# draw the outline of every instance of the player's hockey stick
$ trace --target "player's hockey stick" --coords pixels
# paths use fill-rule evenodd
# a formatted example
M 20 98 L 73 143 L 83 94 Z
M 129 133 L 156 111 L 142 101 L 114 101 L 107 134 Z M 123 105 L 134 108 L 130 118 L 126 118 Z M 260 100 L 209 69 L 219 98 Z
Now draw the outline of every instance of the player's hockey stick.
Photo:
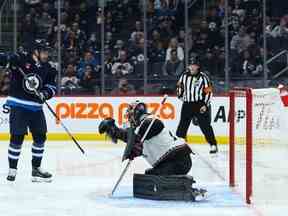
M 48 109 L 56 119 L 61 125 L 68 135 L 73 141 L 82 153 L 82 154 L 86 154 L 85 153 L 84 149 L 83 149 L 75 138 L 70 132 L 69 130 L 57 115 L 53 109 L 48 103 L 49 102 L 45 101 L 44 102 Z M 20 67 L 18 68 L 20 72 L 26 81 L 30 83 L 32 81 L 28 79 L 27 76 L 23 70 Z M 40 98 L 41 99 L 40 93 L 35 89 L 33 89 L 34 92 L 36 96 Z
M 118 187 L 123 178 L 126 173 L 132 162 L 132 160 L 129 160 L 125 167 L 121 173 L 121 174 L 112 190 L 111 194 L 109 195 L 112 196 L 113 196 L 114 193 Z M 141 143 L 143 143 L 151 128 L 156 119 L 155 117 L 154 117 L 150 124 L 149 125 L 143 136 L 141 140 Z M 164 104 L 165 104 L 166 101 L 168 97 L 169 96 L 165 94 L 161 102 L 161 106 Z M 158 116 L 157 115 L 157 113 L 155 113 L 154 116 Z M 158 110 L 160 110 L 161 107 L 160 107 Z

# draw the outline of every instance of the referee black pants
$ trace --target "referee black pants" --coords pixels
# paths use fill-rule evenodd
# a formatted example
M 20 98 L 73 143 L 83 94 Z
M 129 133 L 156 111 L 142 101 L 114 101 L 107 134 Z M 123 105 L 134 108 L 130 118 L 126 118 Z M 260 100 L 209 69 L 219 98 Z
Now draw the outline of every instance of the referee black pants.
M 181 113 L 180 121 L 177 129 L 176 134 L 179 137 L 186 139 L 187 132 L 188 130 L 193 117 L 196 117 L 200 128 L 205 137 L 206 141 L 211 145 L 217 145 L 217 141 L 216 141 L 213 129 L 211 125 L 211 118 L 208 110 L 204 113 L 200 113 L 200 109 L 203 105 L 202 103 L 192 102 L 184 102 L 182 106 Z

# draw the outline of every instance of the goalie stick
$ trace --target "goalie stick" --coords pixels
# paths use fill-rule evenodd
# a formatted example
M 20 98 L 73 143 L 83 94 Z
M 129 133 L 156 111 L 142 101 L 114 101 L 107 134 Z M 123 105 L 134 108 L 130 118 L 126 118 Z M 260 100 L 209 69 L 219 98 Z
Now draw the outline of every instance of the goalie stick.
M 76 145 L 82 153 L 82 154 L 86 154 L 85 153 L 84 149 L 83 149 L 75 138 L 71 133 L 69 130 L 57 115 L 53 109 L 48 103 L 48 102 L 44 100 L 43 102 L 44 102 L 48 109 L 56 119 L 61 125 L 62 127 L 68 135 Z M 30 84 L 31 80 L 28 79 L 27 76 L 23 70 L 19 67 L 18 68 L 18 69 L 22 75 L 25 80 Z M 35 95 L 41 99 L 40 93 L 35 89 L 33 89 Z
M 130 166 L 132 162 L 132 160 L 129 160 L 125 167 L 121 173 L 121 174 L 112 190 L 111 194 L 109 195 L 112 196 L 113 196 L 114 193 L 118 187 L 123 178 Z M 154 117 L 150 124 L 149 125 L 142 138 L 141 141 L 143 143 L 147 135 L 156 119 L 155 117 Z M 161 102 L 161 106 L 164 104 L 165 104 L 166 101 L 168 97 L 168 95 L 164 95 L 164 96 Z M 154 116 L 158 116 L 157 115 L 157 113 L 155 113 Z M 160 110 L 161 107 L 159 108 L 158 110 Z

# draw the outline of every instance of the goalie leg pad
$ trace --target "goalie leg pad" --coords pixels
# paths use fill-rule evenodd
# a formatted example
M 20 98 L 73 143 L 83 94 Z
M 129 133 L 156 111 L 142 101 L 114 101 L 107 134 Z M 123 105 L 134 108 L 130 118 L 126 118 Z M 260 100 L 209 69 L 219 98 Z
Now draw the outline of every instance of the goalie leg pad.
M 164 176 L 154 175 L 134 174 L 133 181 L 133 191 L 134 197 L 139 198 L 155 200 L 174 200 L 191 201 L 195 201 L 195 195 L 194 190 L 191 185 L 195 182 L 192 176 L 184 175 L 176 175 Z

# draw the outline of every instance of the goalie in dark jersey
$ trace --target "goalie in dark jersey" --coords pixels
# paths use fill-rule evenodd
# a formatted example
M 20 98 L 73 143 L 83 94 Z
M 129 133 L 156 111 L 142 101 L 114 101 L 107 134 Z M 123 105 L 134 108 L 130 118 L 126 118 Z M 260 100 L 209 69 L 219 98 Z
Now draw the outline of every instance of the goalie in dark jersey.
M 131 104 L 130 104 L 127 110 L 127 116 L 131 127 L 127 129 L 118 128 L 115 124 L 114 119 L 104 119 L 99 126 L 99 133 L 106 133 L 115 142 L 119 139 L 127 143 L 123 158 L 124 160 L 128 159 L 132 160 L 137 157 L 143 156 L 152 167 L 152 168 L 146 170 L 145 175 L 139 174 L 134 174 L 134 195 L 137 197 L 152 199 L 169 200 L 195 200 L 198 195 L 204 195 L 205 190 L 192 188 L 194 181 L 192 177 L 186 175 L 190 170 L 192 166 L 192 163 L 190 155 L 192 152 L 190 148 L 185 142 L 185 140 L 174 136 L 165 126 L 161 120 L 155 118 L 147 112 L 146 106 L 143 102 L 137 101 Z M 154 191 L 156 186 L 158 192 Z M 143 143 L 142 140 L 143 136 L 145 137 Z
M 0 53 L 0 65 L 9 69 L 10 73 L 10 89 L 6 104 L 10 107 L 10 142 L 8 151 L 9 171 L 7 178 L 8 181 L 14 181 L 16 176 L 18 160 L 20 156 L 21 150 L 25 135 L 28 133 L 28 128 L 32 135 L 33 139 L 32 152 L 32 181 L 45 181 L 50 182 L 52 175 L 49 173 L 44 171 L 40 168 L 44 150 L 44 145 L 46 138 L 47 127 L 42 105 L 44 101 L 53 97 L 56 93 L 56 86 L 55 81 L 57 72 L 55 68 L 52 67 L 48 61 L 49 56 L 48 49 L 46 42 L 42 40 L 36 40 L 31 52 L 25 52 L 23 51 L 15 53 Z

